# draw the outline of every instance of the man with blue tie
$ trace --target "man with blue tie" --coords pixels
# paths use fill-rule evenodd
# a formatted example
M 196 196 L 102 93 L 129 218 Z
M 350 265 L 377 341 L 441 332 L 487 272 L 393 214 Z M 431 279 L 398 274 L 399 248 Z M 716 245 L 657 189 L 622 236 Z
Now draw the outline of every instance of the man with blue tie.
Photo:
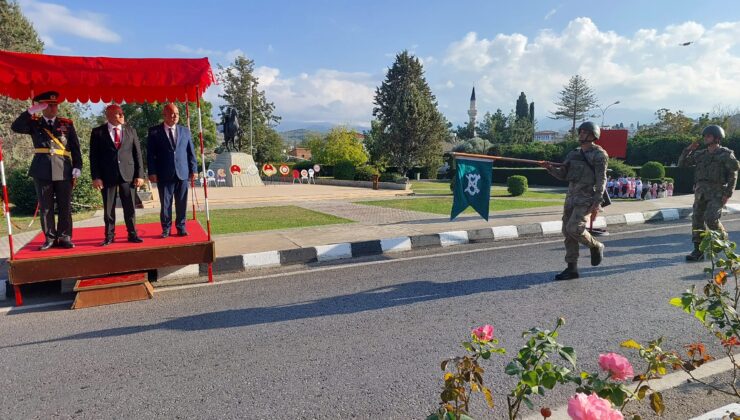
M 179 111 L 176 105 L 169 103 L 163 107 L 163 124 L 158 125 L 150 128 L 147 139 L 147 158 L 149 181 L 156 183 L 161 206 L 160 217 L 162 228 L 162 239 L 170 236 L 172 221 L 172 204 L 174 198 L 176 213 L 175 225 L 178 236 L 188 236 L 185 225 L 189 182 L 194 179 L 197 169 L 197 161 L 190 131 L 186 127 L 177 124 L 179 120 Z

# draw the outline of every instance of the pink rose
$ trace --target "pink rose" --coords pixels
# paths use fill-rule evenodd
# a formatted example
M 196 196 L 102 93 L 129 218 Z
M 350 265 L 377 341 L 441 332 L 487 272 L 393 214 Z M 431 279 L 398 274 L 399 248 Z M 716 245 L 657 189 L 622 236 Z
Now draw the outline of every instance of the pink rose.
M 568 400 L 568 415 L 574 420 L 624 420 L 622 413 L 617 410 L 612 408 L 611 403 L 607 400 L 600 398 L 597 394 L 586 395 L 582 393 L 578 393 Z
M 477 338 L 477 340 L 484 343 L 492 340 L 493 338 L 494 327 L 487 324 L 477 328 L 472 331 L 472 335 Z
M 598 363 L 601 369 L 611 374 L 611 378 L 618 381 L 625 380 L 634 376 L 633 368 L 628 360 L 624 357 L 615 353 L 610 353 L 606 354 L 601 354 L 599 357 Z

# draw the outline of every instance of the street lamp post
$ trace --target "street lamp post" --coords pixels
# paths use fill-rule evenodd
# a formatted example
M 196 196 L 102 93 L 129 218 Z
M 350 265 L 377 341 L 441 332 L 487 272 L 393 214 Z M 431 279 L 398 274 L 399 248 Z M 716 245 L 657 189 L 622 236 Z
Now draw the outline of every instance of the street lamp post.
M 618 100 L 613 103 L 610 104 L 604 108 L 598 105 L 596 105 L 597 107 L 601 112 L 601 118 L 602 116 L 601 123 L 602 128 L 604 125 L 604 117 L 607 110 L 612 106 L 620 103 L 620 101 Z

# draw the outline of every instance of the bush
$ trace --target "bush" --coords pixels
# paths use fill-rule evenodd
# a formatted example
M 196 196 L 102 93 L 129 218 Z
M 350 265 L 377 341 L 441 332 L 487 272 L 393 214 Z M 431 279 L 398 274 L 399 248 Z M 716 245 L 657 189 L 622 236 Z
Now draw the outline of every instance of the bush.
M 385 172 L 380 174 L 380 179 L 379 177 L 380 182 L 395 182 L 397 178 L 400 178 L 400 174 L 391 172 Z
M 526 192 L 528 188 L 528 182 L 527 178 L 521 175 L 512 175 L 507 180 L 507 189 L 509 193 L 513 196 L 520 196 Z
M 614 158 L 610 158 L 608 162 L 608 170 L 610 170 L 609 175 L 613 177 L 618 177 L 623 176 L 632 177 L 636 176 L 635 170 L 622 161 L 618 159 Z
M 367 165 L 356 168 L 355 176 L 355 180 L 364 181 L 372 181 L 374 176 L 380 175 L 377 169 L 368 165 Z
M 89 161 L 87 156 L 83 155 L 83 169 L 80 176 L 77 180 L 76 186 L 74 187 L 72 195 L 72 209 L 73 213 L 94 210 L 102 207 L 102 194 L 92 186 L 92 181 L 89 169 Z
M 351 161 L 346 160 L 338 162 L 334 166 L 334 178 L 341 180 L 354 180 L 356 171 L 354 164 Z
M 36 209 L 37 199 L 33 179 L 27 175 L 28 168 L 23 167 L 13 169 L 8 175 L 7 185 L 10 203 L 14 206 L 11 210 L 12 214 L 32 215 Z
M 640 174 L 643 179 L 652 180 L 662 180 L 665 176 L 665 167 L 659 162 L 652 161 L 646 163 L 641 167 Z

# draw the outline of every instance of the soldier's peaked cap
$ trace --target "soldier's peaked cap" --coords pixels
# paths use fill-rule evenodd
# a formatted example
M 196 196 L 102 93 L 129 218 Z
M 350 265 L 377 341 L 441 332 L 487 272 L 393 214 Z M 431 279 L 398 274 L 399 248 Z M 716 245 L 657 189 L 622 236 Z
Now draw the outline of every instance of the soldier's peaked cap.
M 33 99 L 34 102 L 40 103 L 57 104 L 58 102 L 59 93 L 56 91 L 47 91 L 35 96 Z

